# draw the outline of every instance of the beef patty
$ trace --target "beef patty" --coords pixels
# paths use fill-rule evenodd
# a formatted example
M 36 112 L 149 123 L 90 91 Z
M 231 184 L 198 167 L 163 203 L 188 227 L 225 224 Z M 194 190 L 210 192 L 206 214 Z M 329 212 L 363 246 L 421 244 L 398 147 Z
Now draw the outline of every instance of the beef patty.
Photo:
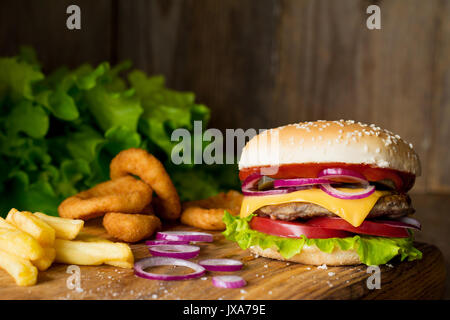
M 290 221 L 298 219 L 309 219 L 315 217 L 336 217 L 336 215 L 325 208 L 315 204 L 303 202 L 292 202 L 278 205 L 270 205 L 262 207 L 254 213 L 260 216 L 280 220 Z M 367 219 L 381 217 L 392 218 L 396 218 L 411 214 L 415 211 L 412 207 L 410 197 L 405 194 L 393 194 L 380 197 L 368 215 Z

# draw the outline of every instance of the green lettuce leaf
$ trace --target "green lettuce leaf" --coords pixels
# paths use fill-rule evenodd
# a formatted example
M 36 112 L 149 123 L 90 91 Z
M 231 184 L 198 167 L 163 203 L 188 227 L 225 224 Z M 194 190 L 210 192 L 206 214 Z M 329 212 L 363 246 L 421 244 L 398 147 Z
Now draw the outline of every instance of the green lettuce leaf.
M 199 120 L 206 124 L 209 119 L 209 109 L 203 105 L 195 103 L 195 95 L 190 92 L 179 92 L 165 88 L 164 84 L 164 80 L 161 76 L 147 77 L 143 72 L 135 70 L 129 74 L 128 78 L 138 97 L 139 97 L 144 111 L 140 120 L 139 127 L 140 131 L 155 144 L 165 152 L 167 156 L 170 156 L 172 148 L 178 143 L 171 141 L 171 135 L 173 131 L 178 128 L 185 128 L 192 131 L 193 125 L 193 121 Z
M 24 98 L 31 99 L 33 98 L 33 92 L 32 87 L 33 83 L 44 78 L 44 76 L 40 71 L 36 70 L 36 66 L 28 64 L 26 61 L 20 61 L 16 58 L 0 58 L 0 102 L 7 98 L 14 102 L 18 101 Z
M 210 116 L 208 107 L 195 102 L 195 95 L 190 92 L 181 92 L 168 89 L 162 76 L 150 76 L 140 71 L 128 72 L 132 64 L 128 61 L 112 66 L 106 61 L 96 66 L 85 64 L 73 69 L 61 67 L 48 74 L 41 71 L 41 66 L 33 49 L 24 46 L 16 57 L 0 57 L 0 216 L 4 216 L 12 206 L 20 210 L 39 211 L 56 215 L 58 204 L 65 198 L 109 179 L 109 165 L 112 158 L 121 151 L 133 147 L 145 148 L 164 163 L 176 186 L 182 200 L 193 200 L 208 197 L 226 189 L 239 188 L 236 166 L 175 165 L 169 162 L 172 149 L 177 143 L 170 140 L 173 130 L 183 128 L 193 132 L 193 121 L 201 120 L 205 129 Z M 205 145 L 200 145 L 198 149 L 202 151 Z
M 132 96 L 131 91 L 115 92 L 111 92 L 102 86 L 97 86 L 86 92 L 87 101 L 89 104 L 89 110 L 102 130 L 105 132 L 114 127 L 122 126 L 127 127 L 131 130 L 136 131 L 137 129 L 138 121 L 143 111 L 139 102 L 139 100 Z
M 44 110 L 39 106 L 33 105 L 32 101 L 26 100 L 22 100 L 11 112 L 7 117 L 6 126 L 6 130 L 14 134 L 22 132 L 33 138 L 41 138 L 45 136 L 49 128 L 49 120 L 48 116 Z
M 223 233 L 226 238 L 237 243 L 242 249 L 246 249 L 252 246 L 260 246 L 262 249 L 273 248 L 279 251 L 281 255 L 287 259 L 301 252 L 304 245 L 310 246 L 315 245 L 323 252 L 330 253 L 336 248 L 344 250 L 355 250 L 359 256 L 361 262 L 367 265 L 378 265 L 387 263 L 396 256 L 399 256 L 402 261 L 406 259 L 410 261 L 422 258 L 422 253 L 413 246 L 413 238 L 390 238 L 371 236 L 356 235 L 352 237 L 344 238 L 314 239 L 309 239 L 305 237 L 297 238 L 288 238 L 265 234 L 254 230 L 250 229 L 249 222 L 255 215 L 250 215 L 244 218 L 236 217 L 225 211 L 223 220 L 226 225 L 226 229 Z

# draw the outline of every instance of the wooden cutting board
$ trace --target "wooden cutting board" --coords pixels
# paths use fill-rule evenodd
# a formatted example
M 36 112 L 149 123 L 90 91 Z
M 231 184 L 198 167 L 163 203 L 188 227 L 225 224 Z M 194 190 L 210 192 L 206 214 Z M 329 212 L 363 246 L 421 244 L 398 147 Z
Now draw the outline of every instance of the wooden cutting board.
M 381 288 L 368 290 L 367 279 L 371 276 L 364 265 L 345 267 L 327 267 L 327 269 L 272 260 L 260 257 L 256 258 L 247 251 L 241 250 L 236 244 L 225 239 L 220 232 L 212 232 L 214 236 L 214 243 L 200 244 L 201 251 L 199 256 L 191 261 L 209 258 L 229 258 L 241 260 L 244 264 L 244 269 L 234 273 L 243 277 L 248 285 L 240 289 L 224 289 L 213 287 L 211 277 L 222 273 L 209 271 L 204 277 L 192 280 L 169 282 L 143 279 L 134 275 L 133 270 L 116 268 L 111 266 L 81 266 L 81 290 L 68 290 L 66 283 L 71 274 L 67 273 L 67 265 L 55 264 L 45 272 L 40 272 L 37 285 L 30 287 L 18 287 L 5 271 L 0 270 L 0 299 L 190 299 L 194 300 L 205 299 L 361 299 L 438 299 L 443 297 L 445 282 L 445 268 L 442 253 L 434 246 L 422 243 L 415 244 L 423 253 L 423 260 L 408 262 L 396 262 L 381 266 Z M 107 237 L 105 232 L 97 220 L 87 224 L 85 231 L 90 233 Z M 132 248 L 136 260 L 150 256 L 144 244 L 134 244 Z M 193 228 L 180 225 L 166 228 L 168 230 L 196 230 Z M 172 267 L 160 267 L 161 272 Z

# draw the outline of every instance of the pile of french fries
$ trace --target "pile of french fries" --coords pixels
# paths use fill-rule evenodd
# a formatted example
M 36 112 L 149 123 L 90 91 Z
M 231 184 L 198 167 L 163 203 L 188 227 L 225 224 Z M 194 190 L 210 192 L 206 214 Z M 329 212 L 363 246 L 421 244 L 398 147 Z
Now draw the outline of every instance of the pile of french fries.
M 96 265 L 107 264 L 123 268 L 133 268 L 134 258 L 130 247 L 124 243 L 115 243 L 108 240 L 81 232 L 84 225 L 83 220 L 61 218 L 47 215 L 39 212 L 33 213 L 11 209 L 6 218 L 0 218 L 0 267 L 10 274 L 18 286 L 29 286 L 37 283 L 38 271 L 46 271 L 54 262 L 81 265 Z

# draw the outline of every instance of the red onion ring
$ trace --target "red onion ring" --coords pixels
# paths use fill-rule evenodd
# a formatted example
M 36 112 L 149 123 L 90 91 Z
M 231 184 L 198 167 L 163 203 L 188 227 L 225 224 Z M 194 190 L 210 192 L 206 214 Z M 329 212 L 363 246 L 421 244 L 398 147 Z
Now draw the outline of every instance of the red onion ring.
M 418 230 L 421 230 L 421 223 L 417 220 L 413 218 L 405 216 L 397 219 L 395 220 L 397 220 L 404 223 L 409 225 L 413 227 Z
M 369 184 L 366 178 L 361 174 L 359 172 L 348 169 L 340 168 L 328 168 L 319 172 L 318 177 L 319 178 L 325 178 L 329 180 L 341 182 L 357 182 L 362 184 L 367 185 Z M 344 181 L 340 180 L 336 179 L 344 179 Z
M 362 191 L 358 192 L 345 192 L 338 190 L 334 188 L 329 184 L 322 184 L 324 185 L 320 185 L 321 190 L 322 190 L 326 193 L 336 198 L 348 200 L 353 200 L 365 198 L 369 196 L 375 192 L 375 186 L 369 186 Z
M 415 219 L 414 218 L 406 217 L 402 217 L 394 220 L 388 220 L 378 219 L 372 220 L 379 223 L 381 223 L 395 227 L 411 229 L 421 230 L 421 223 Z
M 144 243 L 148 246 L 150 246 L 166 244 L 170 245 L 171 244 L 175 245 L 179 244 L 180 245 L 185 244 L 189 244 L 189 241 L 182 241 L 164 240 L 149 240 Z
M 357 182 L 362 184 L 365 189 L 363 191 L 352 193 L 354 192 L 344 192 L 332 187 L 330 183 L 325 183 L 320 185 L 321 190 L 330 195 L 337 198 L 342 199 L 349 200 L 353 200 L 365 198 L 369 196 L 375 192 L 375 186 L 370 186 L 368 181 L 363 175 L 358 172 L 352 170 L 340 168 L 327 168 L 318 173 L 318 177 L 333 180 L 339 179 L 338 182 Z
M 161 240 L 182 241 L 186 241 L 191 242 L 189 241 L 206 242 L 211 242 L 213 241 L 213 237 L 211 234 L 202 232 L 179 231 L 178 231 L 167 231 L 163 232 L 157 232 L 156 237 L 157 240 Z
M 148 248 L 150 253 L 154 256 L 169 257 L 174 258 L 185 259 L 189 259 L 197 256 L 200 252 L 200 248 L 196 246 L 188 245 L 155 245 Z
M 253 173 L 246 178 L 242 184 L 242 192 L 244 196 L 263 196 L 270 195 L 283 194 L 292 192 L 300 190 L 302 188 L 293 187 L 295 188 L 275 189 L 260 191 L 251 190 L 261 178 L 262 176 L 261 174 L 257 173 Z
M 323 178 L 299 178 L 295 179 L 279 179 L 274 181 L 274 188 L 289 187 L 301 186 L 312 185 L 322 184 L 326 183 L 330 183 L 330 180 Z
M 186 260 L 173 258 L 161 257 L 148 257 L 140 260 L 136 262 L 134 266 L 135 274 L 140 277 L 147 279 L 156 280 L 172 281 L 173 280 L 183 280 L 195 278 L 202 276 L 206 271 L 203 267 L 195 263 Z M 162 265 L 177 266 L 182 266 L 190 268 L 196 272 L 184 275 L 174 275 L 160 274 L 150 273 L 143 270 L 153 266 L 164 266 Z
M 262 175 L 258 173 L 252 173 L 254 174 L 250 174 L 243 182 L 242 185 L 242 189 L 249 189 L 255 186 L 256 182 L 262 177 Z
M 248 176 L 244 181 L 242 185 L 242 193 L 246 196 L 262 196 L 288 193 L 304 189 L 309 186 L 315 185 L 319 185 L 322 190 L 333 197 L 349 200 L 360 199 L 368 197 L 375 191 L 375 187 L 370 185 L 366 178 L 358 172 L 352 170 L 341 168 L 328 168 L 319 172 L 318 178 L 279 179 L 273 181 L 275 189 L 260 191 L 251 190 L 256 184 L 262 176 L 260 173 L 254 173 Z M 360 183 L 365 189 L 364 191 L 353 193 L 349 193 L 338 190 L 331 186 L 331 182 L 345 182 Z
M 215 276 L 212 278 L 212 282 L 214 286 L 222 288 L 238 288 L 242 287 L 246 285 L 246 282 L 242 277 L 238 276 L 229 275 L 225 275 L 223 276 Z
M 223 271 L 227 272 L 232 271 L 236 271 L 242 269 L 243 265 L 244 264 L 240 261 L 231 259 L 209 259 L 205 260 L 199 261 L 199 264 L 209 271 Z
M 257 182 L 261 179 L 262 175 L 259 173 L 253 173 L 246 178 L 242 184 L 242 191 L 243 195 L 248 196 L 258 196 L 267 195 L 282 194 L 290 192 L 288 189 L 277 190 L 273 190 L 257 191 L 251 190 L 251 188 L 254 188 Z
M 275 195 L 284 194 L 292 192 L 297 191 L 304 189 L 305 188 L 287 188 L 285 189 L 275 189 L 260 191 L 256 191 L 246 190 L 242 189 L 242 194 L 246 196 L 260 196 Z

